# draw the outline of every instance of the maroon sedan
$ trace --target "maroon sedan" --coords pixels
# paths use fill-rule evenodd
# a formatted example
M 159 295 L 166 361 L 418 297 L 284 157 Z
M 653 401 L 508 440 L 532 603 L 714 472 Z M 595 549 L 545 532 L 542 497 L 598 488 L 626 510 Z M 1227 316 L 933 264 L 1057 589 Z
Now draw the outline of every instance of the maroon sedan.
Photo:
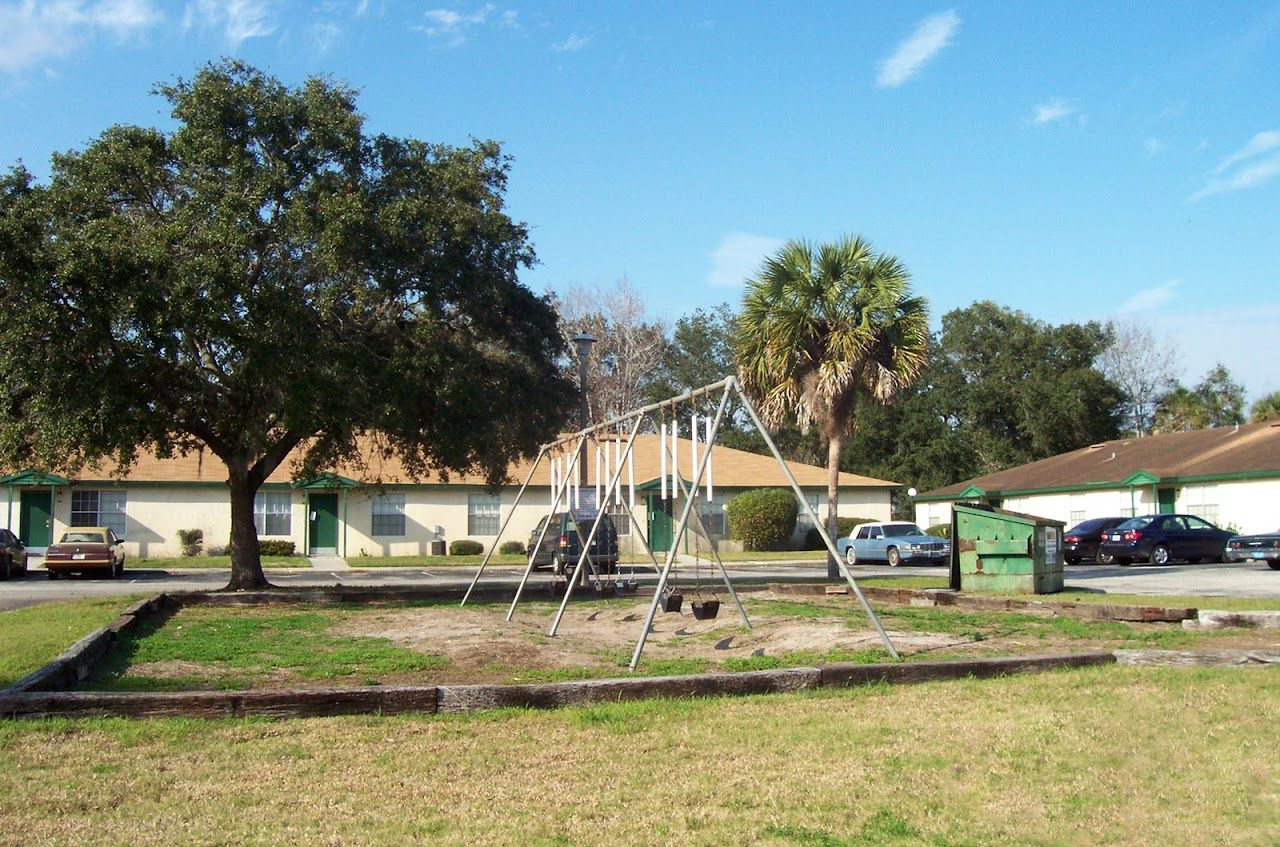
M 55 579 L 71 573 L 96 573 L 112 579 L 123 575 L 125 554 L 121 540 L 116 537 L 111 529 L 103 527 L 71 527 L 64 532 L 58 542 L 47 549 L 44 560 L 49 579 Z

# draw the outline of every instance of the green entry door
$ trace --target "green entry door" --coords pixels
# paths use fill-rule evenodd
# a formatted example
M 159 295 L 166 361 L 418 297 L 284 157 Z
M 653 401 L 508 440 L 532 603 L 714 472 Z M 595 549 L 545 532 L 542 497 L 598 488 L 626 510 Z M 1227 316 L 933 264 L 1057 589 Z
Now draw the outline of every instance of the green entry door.
M 1157 490 L 1158 514 L 1173 514 L 1175 511 L 1175 490 L 1171 488 L 1162 488 Z
M 650 494 L 648 498 L 648 538 L 651 551 L 660 552 L 669 550 L 672 542 L 673 527 L 672 510 L 672 500 L 663 500 L 658 494 Z
M 44 548 L 52 543 L 52 522 L 51 491 L 43 491 L 22 491 L 20 495 L 20 518 L 19 537 L 27 547 Z
M 309 497 L 310 525 L 309 527 L 310 553 L 321 551 L 332 552 L 336 554 L 338 533 L 338 494 L 321 494 L 311 493 Z

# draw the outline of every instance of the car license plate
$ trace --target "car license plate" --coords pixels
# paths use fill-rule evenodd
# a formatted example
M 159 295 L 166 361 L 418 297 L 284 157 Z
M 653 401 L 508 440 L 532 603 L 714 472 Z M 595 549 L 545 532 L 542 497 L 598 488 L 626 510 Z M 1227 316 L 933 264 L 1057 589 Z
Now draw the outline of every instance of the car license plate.
M 87 557 L 85 553 L 75 553 L 71 556 L 73 560 L 83 560 Z
M 1257 559 L 1261 559 L 1265 558 L 1265 553 L 1262 551 L 1253 551 L 1251 554 L 1252 558 Z

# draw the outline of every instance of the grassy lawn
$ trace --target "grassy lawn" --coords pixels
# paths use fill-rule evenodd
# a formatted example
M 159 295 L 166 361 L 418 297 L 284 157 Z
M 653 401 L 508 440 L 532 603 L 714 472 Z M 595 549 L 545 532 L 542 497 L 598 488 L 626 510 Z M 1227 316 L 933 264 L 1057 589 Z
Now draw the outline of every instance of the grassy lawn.
M 1197 595 L 1160 595 L 1105 593 L 1076 589 L 1068 589 L 1061 592 L 1045 595 L 1014 595 L 1021 599 L 1048 602 L 1069 602 L 1111 605 L 1154 606 L 1169 608 L 1189 608 L 1240 611 L 1280 610 L 1280 597 L 1265 597 L 1257 598 Z M 859 586 L 874 586 L 894 588 L 929 589 L 947 588 L 949 579 L 944 575 L 937 577 L 916 576 L 900 577 L 874 577 L 860 579 L 854 574 Z M 1010 597 L 1006 594 L 989 594 L 981 592 L 964 592 L 979 596 Z
M 1280 838 L 1280 690 L 1275 670 L 1107 668 L 1031 676 L 722 700 L 647 701 L 541 712 L 512 710 L 471 716 L 361 717 L 296 720 L 58 720 L 0 723 L 0 843 L 30 845 L 308 844 L 577 845 L 683 844 L 800 847 L 1063 845 L 1272 844 Z
M 170 570 L 175 569 L 230 569 L 230 555 L 216 556 L 202 555 L 189 557 L 157 557 L 131 560 L 126 566 L 133 568 Z M 263 568 L 273 569 L 280 568 L 307 568 L 311 566 L 308 558 L 304 556 L 261 556 Z
M 47 603 L 0 613 L 0 687 L 5 687 L 57 657 L 81 637 L 115 619 L 126 606 L 144 595 L 137 595 Z

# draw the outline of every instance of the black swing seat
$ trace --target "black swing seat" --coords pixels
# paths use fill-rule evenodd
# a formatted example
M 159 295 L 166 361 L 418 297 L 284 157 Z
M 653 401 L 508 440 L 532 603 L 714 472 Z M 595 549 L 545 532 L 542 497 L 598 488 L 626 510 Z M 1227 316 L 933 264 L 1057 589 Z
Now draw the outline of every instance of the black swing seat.
M 661 608 L 664 613 L 680 613 L 683 601 L 683 594 L 675 591 L 665 591 L 661 599 Z
M 707 620 L 716 618 L 720 608 L 720 601 L 714 597 L 710 599 L 694 601 L 691 604 L 691 610 L 695 619 L 700 620 Z

